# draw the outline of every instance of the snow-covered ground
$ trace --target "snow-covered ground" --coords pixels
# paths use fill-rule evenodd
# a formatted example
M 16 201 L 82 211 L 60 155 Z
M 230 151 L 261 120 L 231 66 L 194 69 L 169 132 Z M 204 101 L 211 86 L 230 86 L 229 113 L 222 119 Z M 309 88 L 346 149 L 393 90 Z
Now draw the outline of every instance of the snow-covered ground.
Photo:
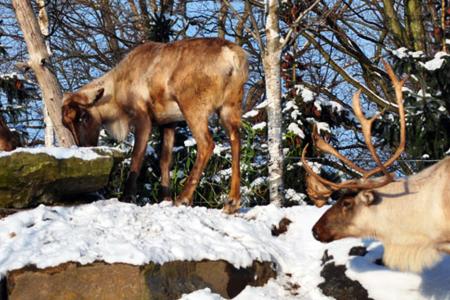
M 321 260 L 326 249 L 334 258 L 335 264 L 345 264 L 347 268 L 346 275 L 352 279 L 357 280 L 368 290 L 369 296 L 374 299 L 450 299 L 450 256 L 444 257 L 442 261 L 431 269 L 419 274 L 397 272 L 378 265 L 373 262 L 382 256 L 382 247 L 378 242 L 358 239 L 348 239 L 325 245 L 314 240 L 310 229 L 326 208 L 320 209 L 308 206 L 300 206 L 288 208 L 277 208 L 273 206 L 256 207 L 232 216 L 224 214 L 219 210 L 196 207 L 174 207 L 162 204 L 139 207 L 112 199 L 74 207 L 48 207 L 42 205 L 33 210 L 17 213 L 0 220 L 0 273 L 3 277 L 8 270 L 18 269 L 30 263 L 42 268 L 53 266 L 69 261 L 75 261 L 85 264 L 95 261 L 120 262 L 139 265 L 150 261 L 160 263 L 175 260 L 225 259 L 237 267 L 249 266 L 253 260 L 273 261 L 277 267 L 278 278 L 270 280 L 264 287 L 247 287 L 234 299 L 328 299 L 317 286 L 325 280 L 319 275 L 323 267 Z M 223 299 L 205 288 L 182 297 L 182 299 Z M 271 235 L 271 228 L 285 217 L 292 221 L 287 232 L 277 237 Z M 370 252 L 363 257 L 347 256 L 351 247 L 364 244 Z M 299 286 L 293 292 L 292 286 Z
M 80 147 L 67 148 L 59 147 L 39 147 L 35 148 L 18 148 L 12 151 L 0 151 L 0 157 L 4 157 L 12 155 L 18 153 L 43 154 L 55 157 L 57 159 L 77 158 L 85 160 L 92 160 L 97 158 L 101 156 L 96 152 L 93 149 L 97 148 L 107 152 L 111 148 L 107 147 L 93 147 L 92 149 L 88 147 Z

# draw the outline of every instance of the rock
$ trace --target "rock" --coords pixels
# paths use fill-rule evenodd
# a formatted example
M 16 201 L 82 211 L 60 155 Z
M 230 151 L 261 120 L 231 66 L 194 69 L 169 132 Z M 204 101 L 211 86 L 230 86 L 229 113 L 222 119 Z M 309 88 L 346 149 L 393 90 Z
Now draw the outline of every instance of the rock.
M 369 300 L 368 293 L 366 289 L 357 281 L 351 279 L 347 277 L 345 273 L 346 269 L 345 265 L 336 265 L 332 262 L 326 264 L 321 272 L 321 276 L 326 280 L 324 282 L 318 285 L 318 286 L 322 291 L 324 295 L 340 300 L 356 299 L 361 300 Z
M 262 286 L 271 278 L 276 276 L 269 262 L 254 262 L 252 266 L 247 268 L 237 269 L 227 262 L 223 261 L 204 261 L 198 262 L 176 261 L 160 265 L 151 263 L 144 266 L 135 266 L 124 264 L 107 264 L 99 261 L 89 265 L 81 265 L 74 263 L 67 263 L 57 267 L 40 270 L 33 267 L 29 267 L 10 272 L 6 278 L 8 295 L 7 299 L 13 300 L 28 299 L 131 299 L 178 299 L 182 294 L 209 287 L 212 291 L 226 298 L 234 297 L 242 291 L 247 285 Z
M 365 256 L 368 252 L 366 247 L 362 246 L 354 246 L 356 247 L 352 247 L 349 252 L 349 256 Z
M 274 278 L 276 274 L 271 267 L 270 263 L 264 263 L 254 262 L 252 266 L 248 268 L 237 269 L 229 263 L 225 261 L 207 261 L 195 262 L 177 261 L 161 265 L 150 265 L 145 268 L 145 276 L 147 284 L 151 292 L 152 299 L 177 299 L 184 293 L 190 293 L 194 291 L 208 287 L 214 292 L 226 298 L 232 298 L 239 294 L 247 285 L 256 286 L 263 286 L 270 278 Z
M 4 278 L 0 278 L 0 300 L 7 300 L 7 296 L 6 279 Z
M 0 208 L 22 208 L 35 206 L 40 203 L 51 204 L 61 201 L 67 196 L 98 191 L 108 183 L 110 173 L 115 162 L 120 161 L 124 156 L 120 151 L 101 148 L 83 149 L 84 153 L 89 153 L 95 157 L 95 153 L 99 153 L 96 158 L 87 160 L 73 155 L 61 158 L 53 154 L 52 149 L 63 152 L 59 148 L 36 149 L 18 149 L 7 154 L 1 153 L 0 159 Z M 65 149 L 71 153 L 76 153 L 77 149 Z
M 112 299 L 150 299 L 145 293 L 145 283 L 140 271 L 139 267 L 122 264 L 109 265 L 102 263 L 96 263 L 89 265 L 83 266 L 73 263 L 68 263 L 57 267 L 40 270 L 30 267 L 11 272 L 7 277 L 7 281 L 8 299 L 21 299 L 25 300 L 30 299 Z
M 292 222 L 291 220 L 285 217 L 281 219 L 277 228 L 274 224 L 271 229 L 272 236 L 278 236 L 287 232 L 289 226 Z
M 8 216 L 9 215 L 19 212 L 20 211 L 24 211 L 20 209 L 6 208 L 0 208 L 0 219 L 1 219 Z
M 333 255 L 330 255 L 328 252 L 328 250 L 325 250 L 323 255 L 321 259 L 321 264 L 322 266 L 326 264 L 328 262 L 334 259 Z

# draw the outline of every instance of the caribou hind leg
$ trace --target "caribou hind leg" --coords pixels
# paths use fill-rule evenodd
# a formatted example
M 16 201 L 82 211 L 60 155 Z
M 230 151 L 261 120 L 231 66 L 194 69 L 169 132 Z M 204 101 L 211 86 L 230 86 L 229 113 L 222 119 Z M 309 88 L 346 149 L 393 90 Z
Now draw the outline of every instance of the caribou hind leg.
M 192 111 L 196 107 L 187 107 L 183 109 L 182 106 L 183 113 L 186 119 L 186 121 L 190 129 L 197 144 L 197 156 L 194 164 L 191 170 L 182 192 L 176 200 L 175 205 L 192 205 L 193 199 L 192 201 L 193 194 L 199 182 L 202 173 L 213 152 L 214 144 L 211 134 L 208 128 L 208 113 L 205 111 L 201 111 L 197 110 L 196 112 Z
M 238 103 L 227 104 L 223 106 L 219 113 L 222 123 L 225 128 L 230 140 L 232 157 L 232 168 L 231 185 L 228 200 L 224 205 L 224 212 L 231 214 L 237 211 L 240 207 L 240 135 L 241 109 L 236 109 L 236 105 L 240 105 L 241 93 L 238 94 Z
M 172 201 L 170 189 L 170 168 L 172 164 L 172 154 L 175 136 L 175 123 L 172 123 L 161 127 L 161 146 L 162 144 L 160 162 L 161 177 L 161 181 L 160 200 L 168 201 Z

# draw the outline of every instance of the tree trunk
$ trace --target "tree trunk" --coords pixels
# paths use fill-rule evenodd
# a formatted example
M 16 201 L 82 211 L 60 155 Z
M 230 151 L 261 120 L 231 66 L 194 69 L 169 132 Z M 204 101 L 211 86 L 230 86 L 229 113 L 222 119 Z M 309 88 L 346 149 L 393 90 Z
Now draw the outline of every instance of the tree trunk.
M 49 115 L 45 102 L 43 102 L 43 111 L 45 127 L 45 146 L 49 147 L 54 146 L 55 140 L 54 127 Z M 45 0 L 38 0 L 39 12 L 39 25 L 41 32 L 43 36 L 48 36 L 49 32 L 48 31 L 48 17 L 47 12 L 45 6 Z M 49 47 L 49 43 L 47 40 L 46 44 L 48 52 L 46 53 L 50 53 Z
M 283 174 L 282 134 L 281 91 L 280 72 L 281 48 L 278 17 L 278 0 L 269 0 L 267 6 L 267 13 L 266 29 L 267 43 L 266 50 L 263 57 L 264 70 L 265 74 L 266 92 L 268 103 L 267 109 L 268 119 L 268 132 L 269 158 L 269 164 L 268 168 L 269 176 L 269 183 L 270 201 L 279 206 L 282 206 L 284 197 Z
M 44 102 L 55 129 L 59 145 L 64 146 L 69 146 L 74 145 L 74 140 L 70 132 L 62 124 L 61 108 L 62 106 L 62 93 L 58 82 L 55 76 L 48 67 L 49 63 L 49 55 L 43 38 L 39 28 L 38 22 L 31 6 L 30 0 L 12 0 L 17 19 L 23 33 L 30 57 L 29 65 L 34 71 L 39 84 L 41 88 Z
M 425 40 L 425 30 L 423 22 L 422 7 L 423 4 L 419 1 L 415 0 L 407 0 L 405 4 L 409 30 L 411 34 L 413 41 L 414 51 L 426 51 Z
M 383 0 L 385 18 L 386 26 L 393 35 L 396 47 L 404 47 L 411 48 L 404 29 L 399 20 L 392 0 Z
M 228 7 L 224 1 L 220 1 L 220 8 L 218 16 L 218 37 L 221 38 L 225 38 L 225 27 L 226 23 L 227 11 Z
M 114 65 L 120 61 L 122 57 L 120 47 L 117 39 L 115 35 L 116 30 L 115 25 L 113 18 L 113 13 L 111 9 L 111 5 L 110 0 L 101 0 L 101 4 L 103 8 L 100 11 L 101 17 L 104 24 L 104 27 L 107 33 L 106 36 L 107 41 L 112 53 Z

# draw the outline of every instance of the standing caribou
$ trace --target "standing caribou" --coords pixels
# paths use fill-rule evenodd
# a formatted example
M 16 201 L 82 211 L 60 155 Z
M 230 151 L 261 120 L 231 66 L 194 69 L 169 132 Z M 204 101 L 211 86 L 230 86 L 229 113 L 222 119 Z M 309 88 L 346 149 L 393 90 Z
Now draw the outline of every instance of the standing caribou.
M 413 176 L 395 181 L 387 169 L 400 155 L 404 151 L 406 126 L 402 95 L 403 80 L 399 81 L 388 64 L 384 64 L 394 86 L 400 119 L 400 144 L 391 158 L 383 165 L 371 141 L 371 125 L 379 115 L 367 120 L 361 110 L 359 92 L 353 96 L 353 108 L 357 117 L 360 121 L 366 144 L 377 165 L 374 170 L 367 171 L 358 167 L 338 152 L 315 133 L 313 138 L 317 148 L 336 157 L 364 176 L 358 180 L 350 180 L 337 184 L 321 177 L 314 172 L 305 160 L 305 148 L 302 154 L 302 162 L 308 174 L 308 193 L 318 206 L 323 205 L 332 192 L 340 190 L 347 191 L 331 208 L 327 210 L 314 226 L 312 231 L 315 238 L 322 242 L 329 242 L 348 237 L 370 237 L 380 240 L 384 245 L 383 261 L 387 266 L 401 270 L 417 272 L 436 263 L 439 259 L 441 253 L 450 253 L 450 156 Z M 380 172 L 384 173 L 382 177 L 370 179 L 370 177 Z
M 244 50 L 236 44 L 217 38 L 201 38 L 174 42 L 166 44 L 149 42 L 135 48 L 114 68 L 99 78 L 84 86 L 76 92 L 65 94 L 62 107 L 63 123 L 72 133 L 78 146 L 93 146 L 97 145 L 100 130 L 102 126 L 119 141 L 124 140 L 131 129 L 134 129 L 135 140 L 132 154 L 131 167 L 125 186 L 122 201 L 135 201 L 136 181 L 142 165 L 149 137 L 154 123 L 163 127 L 163 142 L 160 164 L 161 172 L 162 197 L 166 200 L 170 200 L 169 181 L 169 171 L 174 140 L 174 122 L 186 121 L 197 143 L 197 157 L 183 190 L 174 203 L 191 205 L 193 194 L 203 171 L 214 149 L 213 139 L 208 129 L 208 118 L 213 113 L 217 113 L 230 138 L 232 157 L 232 174 L 229 201 L 225 203 L 224 211 L 234 213 L 240 207 L 240 134 L 241 106 L 244 84 L 247 80 L 248 66 L 247 56 Z

